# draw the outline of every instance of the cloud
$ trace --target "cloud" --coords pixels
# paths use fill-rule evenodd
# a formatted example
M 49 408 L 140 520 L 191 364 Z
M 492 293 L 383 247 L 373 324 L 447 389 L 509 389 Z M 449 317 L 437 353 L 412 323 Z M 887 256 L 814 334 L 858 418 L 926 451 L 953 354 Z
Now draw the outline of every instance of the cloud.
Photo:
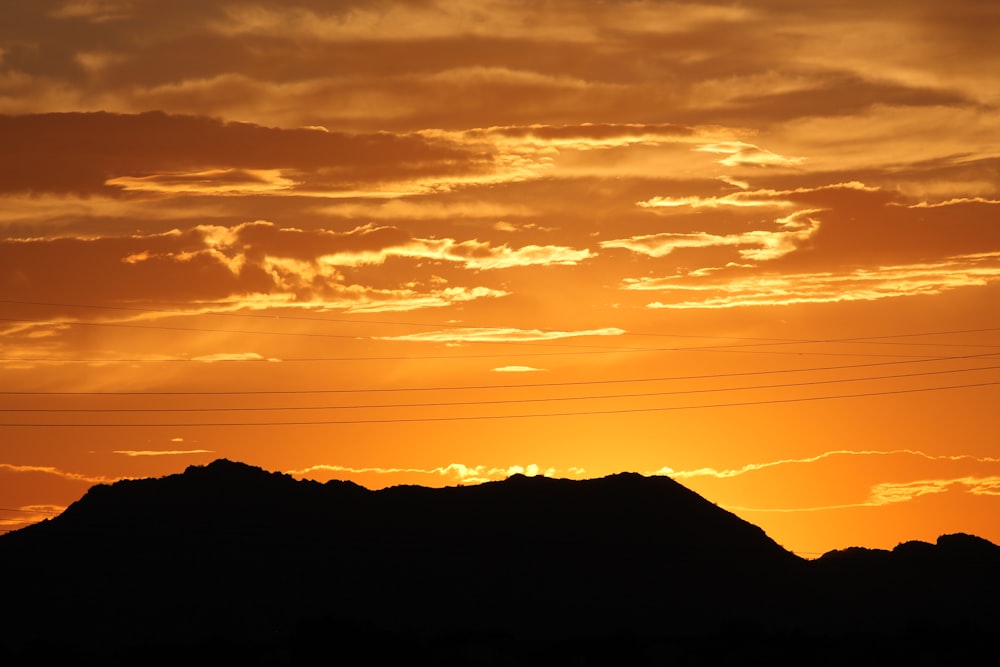
M 282 361 L 281 359 L 264 357 L 257 353 L 247 352 L 249 353 L 216 353 L 208 355 L 203 355 L 191 357 L 191 360 L 211 363 L 230 361 L 259 361 L 278 362 Z
M 105 181 L 105 185 L 119 187 L 126 191 L 179 194 L 264 194 L 290 190 L 300 184 L 293 180 L 283 176 L 281 169 L 231 169 L 213 169 L 190 172 L 169 173 L 138 177 L 124 176 L 109 179 Z
M 739 505 L 727 504 L 719 504 L 723 508 L 733 512 L 777 513 L 782 514 L 821 512 L 836 510 L 869 507 L 874 506 L 863 502 L 861 503 L 854 503 L 827 505 L 804 507 L 782 508 L 771 508 L 747 507 Z
M 708 135 L 718 135 L 728 132 L 720 128 L 707 128 L 670 124 L 601 123 L 584 123 L 573 125 L 549 125 L 541 124 L 498 126 L 468 130 L 460 133 L 447 133 L 443 136 L 466 142 L 486 142 L 506 151 L 520 151 L 552 149 L 565 150 L 587 150 L 617 148 L 635 145 L 657 146 L 672 143 L 685 143 L 697 141 Z M 439 135 L 435 131 L 431 136 Z
M 130 457 L 147 457 L 170 456 L 179 456 L 207 454 L 215 453 L 211 450 L 196 449 L 194 450 L 114 450 L 112 453 L 118 454 Z
M 886 185 L 908 189 L 907 181 L 920 179 L 922 167 L 942 160 L 957 165 L 974 165 L 977 160 L 996 159 L 1000 154 L 1000 120 L 995 113 L 975 104 L 938 104 L 919 106 L 876 102 L 852 114 L 804 116 L 785 122 L 768 136 L 776 144 L 793 146 L 807 156 L 809 169 L 818 172 L 849 173 L 868 172 L 885 174 Z M 989 169 L 979 177 L 989 178 Z
M 0 108 L 133 111 L 153 108 L 252 120 L 269 124 L 423 128 L 474 127 L 486 117 L 497 123 L 581 124 L 594 118 L 627 122 L 659 116 L 668 108 L 673 120 L 718 123 L 749 118 L 768 128 L 790 118 L 836 118 L 888 99 L 907 109 L 933 102 L 953 110 L 965 102 L 988 111 L 998 98 L 989 75 L 999 60 L 991 46 L 997 17 L 984 4 L 963 0 L 940 10 L 917 11 L 898 2 L 876 15 L 854 11 L 849 4 L 825 5 L 820 12 L 791 12 L 783 2 L 755 2 L 752 8 L 712 3 L 627 1 L 611 3 L 563 2 L 540 4 L 494 0 L 471 5 L 460 1 L 365 3 L 298 0 L 281 3 L 162 3 L 78 0 L 53 7 L 51 3 L 13 8 L 5 15 L 12 74 L 28 81 L 3 99 Z M 74 55 L 99 48 L 130 56 L 99 83 L 82 76 Z M 57 44 L 60 48 L 38 48 L 27 58 L 28 45 Z M 182 48 L 187 58 L 172 57 Z
M 269 222 L 259 221 L 232 226 L 204 225 L 161 233 L 100 238 L 0 239 L 0 279 L 8 288 L 8 294 L 19 301 L 92 304 L 96 294 L 111 304 L 125 301 L 181 303 L 192 302 L 192 307 L 167 310 L 205 312 L 204 303 L 268 307 L 327 308 L 363 312 L 405 311 L 504 296 L 507 291 L 481 285 L 448 285 L 432 276 L 421 282 L 405 266 L 392 273 L 366 270 L 392 257 L 412 261 L 435 260 L 481 270 L 522 266 L 575 263 L 590 253 L 556 246 L 493 247 L 486 242 L 412 239 L 401 228 L 364 225 L 344 232 L 285 228 Z M 71 308 L 67 312 L 76 319 L 81 312 Z M 351 268 L 353 281 L 344 272 Z
M 761 148 L 755 145 L 742 142 L 726 142 L 722 143 L 705 144 L 696 148 L 697 151 L 718 154 L 722 154 L 726 156 L 718 161 L 722 165 L 731 167 L 738 166 L 767 167 L 789 167 L 798 165 L 804 162 L 806 158 L 798 157 L 786 157 Z
M 948 479 L 928 479 L 899 483 L 891 482 L 876 484 L 871 491 L 871 496 L 866 504 L 870 506 L 877 506 L 907 502 L 926 495 L 931 495 L 956 490 L 974 495 L 1000 496 L 1000 475 L 983 477 L 971 476 Z
M 690 30 L 702 25 L 742 23 L 754 14 L 745 8 L 673 3 L 664 6 L 634 1 L 619 3 L 615 7 L 583 6 L 562 2 L 555 8 L 501 0 L 484 0 L 473 7 L 459 0 L 437 0 L 427 4 L 398 3 L 371 7 L 366 5 L 353 6 L 344 11 L 332 11 L 325 4 L 317 7 L 297 6 L 267 8 L 257 5 L 228 7 L 222 20 L 212 24 L 211 28 L 225 35 L 248 35 L 339 42 L 441 40 L 458 36 L 518 40 L 592 43 L 622 32 L 669 34 Z
M 491 219 L 511 217 L 525 217 L 535 215 L 537 211 L 523 203 L 486 201 L 479 199 L 444 201 L 423 197 L 415 199 L 399 199 L 339 202 L 315 207 L 315 211 L 331 216 L 350 218 L 362 218 L 368 220 L 425 220 L 448 219 Z M 496 222 L 494 229 L 500 229 L 499 225 L 508 225 L 512 228 L 505 231 L 512 231 L 517 228 L 511 223 Z
M 550 340 L 577 337 L 602 336 L 617 336 L 625 334 L 624 330 L 616 328 L 608 328 L 592 330 L 560 331 L 535 329 L 531 330 L 508 328 L 457 328 L 451 329 L 400 335 L 378 337 L 379 340 L 437 342 L 454 343 L 487 342 L 520 342 Z
M 907 502 L 925 496 L 950 492 L 960 492 L 975 496 L 1000 496 L 1000 475 L 990 474 L 1000 468 L 1000 458 L 965 454 L 934 454 L 912 449 L 889 450 L 833 450 L 810 456 L 747 464 L 738 468 L 718 469 L 709 467 L 677 471 L 665 466 L 652 474 L 666 475 L 696 485 L 710 480 L 723 485 L 713 487 L 716 493 L 724 494 L 729 485 L 743 475 L 754 475 L 757 484 L 769 484 L 754 474 L 769 472 L 782 477 L 770 477 L 775 480 L 793 477 L 798 480 L 822 479 L 810 493 L 799 492 L 789 504 L 807 503 L 802 506 L 768 507 L 748 507 L 741 504 L 724 504 L 729 510 L 737 511 L 775 513 L 815 512 L 854 508 L 871 508 Z M 827 502 L 819 504 L 808 504 L 811 497 L 836 499 L 843 498 L 845 502 Z M 896 479 L 889 481 L 875 481 L 890 475 Z M 787 467 L 796 467 L 794 471 L 782 471 Z
M 517 7 L 505 2 L 487 1 L 472 7 L 460 2 L 437 1 L 426 7 L 401 3 L 372 7 L 363 6 L 351 7 L 344 11 L 334 11 L 291 6 L 267 8 L 259 5 L 226 7 L 224 18 L 212 24 L 210 28 L 226 36 L 251 36 L 287 39 L 291 37 L 313 41 L 406 41 L 450 38 L 458 34 L 483 37 L 503 34 L 513 37 L 545 37 L 549 39 L 585 39 L 592 36 L 592 31 L 586 25 L 555 22 L 556 17 L 545 12 L 533 12 L 537 21 L 525 21 Z
M 801 304 L 806 303 L 837 303 L 853 301 L 874 301 L 887 298 L 921 295 L 937 295 L 961 288 L 986 286 L 1000 282 L 1000 252 L 951 257 L 940 261 L 906 265 L 888 265 L 876 268 L 856 269 L 842 273 L 827 272 L 778 274 L 774 273 L 709 280 L 705 282 L 692 282 L 676 278 L 630 279 L 623 285 L 626 290 L 654 291 L 683 295 L 681 299 L 670 301 L 656 301 L 646 304 L 650 309 L 710 309 Z
M 106 484 L 115 482 L 123 478 L 117 477 L 110 477 L 98 475 L 90 475 L 63 470 L 53 466 L 19 465 L 0 463 L 0 470 L 6 471 L 12 473 L 38 473 L 53 476 L 62 479 L 72 481 L 84 482 L 88 484 Z
M 841 191 L 858 191 L 875 193 L 881 191 L 876 187 L 868 186 L 858 181 L 843 182 L 819 187 L 803 187 L 783 190 L 767 189 L 750 190 L 748 183 L 731 179 L 727 177 L 719 177 L 723 182 L 740 187 L 741 191 L 721 196 L 711 197 L 692 196 L 680 197 L 668 197 L 658 196 L 636 203 L 639 207 L 648 209 L 679 208 L 707 209 L 726 208 L 754 208 L 763 207 L 786 208 L 794 206 L 798 203 L 814 201 L 812 195 Z
M 909 208 L 932 208 L 949 207 L 964 204 L 977 204 L 1000 205 L 1000 200 L 990 199 L 979 197 L 960 197 L 938 202 L 931 203 L 926 201 L 922 201 L 916 204 L 909 205 Z
M 985 197 L 955 198 L 933 204 L 912 201 L 892 192 L 853 181 L 829 186 L 773 190 L 742 191 L 715 198 L 655 198 L 643 202 L 655 210 L 674 210 L 678 207 L 720 207 L 722 201 L 787 202 L 796 206 L 811 204 L 818 207 L 803 215 L 799 229 L 758 230 L 736 234 L 700 232 L 673 232 L 607 241 L 606 246 L 627 248 L 656 258 L 680 249 L 717 249 L 709 264 L 664 277 L 646 276 L 624 279 L 622 286 L 625 290 L 660 291 L 666 298 L 648 304 L 650 308 L 726 308 L 748 306 L 871 301 L 898 296 L 942 294 L 961 287 L 994 285 L 1000 272 L 1000 234 L 995 223 L 997 204 Z M 771 262 L 765 273 L 747 265 L 765 259 Z M 736 249 L 736 257 L 720 255 L 718 249 L 728 246 Z M 807 219 L 816 224 L 812 228 L 804 226 Z
M 424 190 L 425 186 L 407 185 L 431 178 L 444 179 L 488 171 L 493 158 L 480 147 L 475 153 L 439 138 L 383 133 L 353 134 L 302 128 L 283 129 L 240 122 L 225 122 L 211 118 L 153 112 L 126 114 L 98 113 L 53 113 L 10 116 L 0 115 L 0 137 L 8 157 L 0 167 L 0 192 L 40 192 L 117 195 L 124 192 L 226 194 L 242 193 L 329 196 L 338 192 Z
M 114 53 L 102 50 L 96 50 L 92 51 L 83 51 L 76 53 L 75 58 L 81 67 L 92 77 L 101 77 L 109 70 L 115 66 L 127 61 L 127 56 L 120 53 Z
M 135 9 L 136 0 L 68 0 L 58 8 L 49 12 L 49 16 L 56 19 L 67 20 L 80 19 L 91 22 L 98 23 L 123 20 L 132 17 Z
M 599 244 L 603 248 L 621 248 L 656 258 L 665 256 L 679 249 L 711 248 L 716 247 L 735 247 L 739 256 L 744 260 L 757 261 L 772 260 L 793 252 L 815 235 L 820 227 L 820 222 L 811 216 L 818 210 L 803 210 L 775 220 L 777 231 L 757 230 L 735 234 L 713 234 L 706 232 L 676 233 L 664 233 L 604 241 Z
M 491 370 L 494 372 L 508 373 L 539 372 L 547 370 L 528 366 L 512 365 L 510 366 L 506 366 L 494 368 Z
M 412 290 L 382 291 L 371 291 L 360 299 L 329 300 L 311 305 L 322 308 L 342 308 L 348 312 L 361 313 L 394 312 L 404 312 L 427 308 L 439 308 L 484 298 L 496 298 L 507 296 L 509 292 L 482 287 L 449 287 L 424 293 L 418 293 Z
M 814 456 L 747 464 L 739 468 L 719 470 L 709 467 L 683 471 L 678 471 L 665 467 L 649 474 L 668 475 L 676 479 L 684 479 L 707 476 L 722 479 L 731 478 L 765 469 L 789 465 L 816 463 L 828 459 L 839 457 L 880 457 L 906 455 L 929 461 L 946 462 L 966 462 L 1000 464 L 1000 458 L 988 457 L 977 457 L 969 455 L 931 455 L 919 450 L 903 449 L 894 450 L 832 450 Z
M 414 238 L 403 244 L 367 252 L 338 253 L 326 256 L 325 261 L 338 266 L 356 266 L 368 264 L 383 264 L 389 256 L 423 260 L 433 260 L 460 263 L 473 270 L 496 270 L 522 266 L 547 265 L 573 266 L 594 256 L 588 248 L 579 249 L 563 246 L 545 245 L 529 245 L 513 248 L 506 244 L 495 246 L 486 241 L 472 240 L 459 241 L 454 239 L 426 239 Z

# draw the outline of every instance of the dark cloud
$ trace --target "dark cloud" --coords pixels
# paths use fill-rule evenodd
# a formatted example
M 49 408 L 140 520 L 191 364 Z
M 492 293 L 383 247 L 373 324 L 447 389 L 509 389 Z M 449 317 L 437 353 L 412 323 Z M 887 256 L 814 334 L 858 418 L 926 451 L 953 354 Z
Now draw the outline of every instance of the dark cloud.
M 158 109 L 286 126 L 328 124 L 334 129 L 411 131 L 431 127 L 454 129 L 498 125 L 609 123 L 771 122 L 805 116 L 854 113 L 875 103 L 903 105 L 964 104 L 988 93 L 966 64 L 975 58 L 986 69 L 997 59 L 991 42 L 999 16 L 996 8 L 967 0 L 940 7 L 925 2 L 884 2 L 877 14 L 855 1 L 812 3 L 807 8 L 777 0 L 742 7 L 722 2 L 527 3 L 514 1 L 488 2 L 480 8 L 444 2 L 352 2 L 208 3 L 182 1 L 168 3 L 18 3 L 6 12 L 0 31 L 0 83 L 0 109 L 37 112 L 48 100 L 60 108 L 135 111 Z
M 208 253 L 201 234 L 193 230 L 183 234 L 140 237 L 116 237 L 86 240 L 73 238 L 0 242 L 0 293 L 5 299 L 75 303 L 112 303 L 136 301 L 220 300 L 235 294 L 268 291 L 273 288 L 272 281 L 265 274 L 250 267 L 237 273 L 229 269 L 219 256 Z
M 545 140 L 601 140 L 634 137 L 670 137 L 674 138 L 689 137 L 697 133 L 695 128 L 671 124 L 619 124 L 595 123 L 586 124 L 551 126 L 544 125 L 497 127 L 469 132 L 470 136 L 480 136 L 487 137 L 492 135 L 521 138 L 535 138 Z
M 12 116 L 0 116 L 0 142 L 4 147 L 5 158 L 0 168 L 0 189 L 7 192 L 117 193 L 119 189 L 106 184 L 112 178 L 168 175 L 212 169 L 282 169 L 308 180 L 307 172 L 319 174 L 318 181 L 327 188 L 350 189 L 360 185 L 483 170 L 490 158 L 437 140 L 411 135 L 372 134 L 356 135 L 310 129 L 278 129 L 201 117 L 167 115 L 158 111 L 134 115 L 103 113 L 64 113 Z
M 262 254 L 312 261 L 322 256 L 349 253 L 378 252 L 387 248 L 404 244 L 410 240 L 410 234 L 398 228 L 365 226 L 343 233 L 335 233 L 322 230 L 306 231 L 295 229 L 282 229 L 272 223 L 256 222 L 238 226 L 234 231 L 239 244 L 251 256 Z

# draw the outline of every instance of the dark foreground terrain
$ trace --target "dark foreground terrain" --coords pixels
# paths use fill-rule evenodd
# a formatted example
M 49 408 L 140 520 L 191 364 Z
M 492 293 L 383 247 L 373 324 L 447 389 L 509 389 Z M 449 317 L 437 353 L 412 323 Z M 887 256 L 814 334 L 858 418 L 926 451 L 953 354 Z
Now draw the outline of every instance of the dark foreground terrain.
M 771 664 L 963 664 L 994 652 L 1000 619 L 1000 547 L 970 535 L 943 535 L 935 544 L 908 542 L 891 551 L 850 548 L 807 562 L 781 548 L 760 530 L 669 479 L 626 474 L 584 481 L 518 477 L 478 486 L 445 488 L 397 487 L 373 492 L 348 482 L 314 483 L 221 459 L 169 477 L 96 486 L 58 518 L 0 537 L 0 566 L 4 575 L 0 653 L 3 664 L 276 664 L 674 665 L 767 662 Z

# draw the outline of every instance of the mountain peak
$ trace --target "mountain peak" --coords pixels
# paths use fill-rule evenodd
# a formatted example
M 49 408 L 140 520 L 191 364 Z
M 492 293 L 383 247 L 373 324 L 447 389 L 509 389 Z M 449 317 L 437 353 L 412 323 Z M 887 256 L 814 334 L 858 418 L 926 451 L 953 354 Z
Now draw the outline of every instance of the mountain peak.
M 189 465 L 182 474 L 196 476 L 204 474 L 215 476 L 236 477 L 260 477 L 276 475 L 283 475 L 283 473 L 277 473 L 266 471 L 260 467 L 224 458 L 219 458 L 205 465 Z

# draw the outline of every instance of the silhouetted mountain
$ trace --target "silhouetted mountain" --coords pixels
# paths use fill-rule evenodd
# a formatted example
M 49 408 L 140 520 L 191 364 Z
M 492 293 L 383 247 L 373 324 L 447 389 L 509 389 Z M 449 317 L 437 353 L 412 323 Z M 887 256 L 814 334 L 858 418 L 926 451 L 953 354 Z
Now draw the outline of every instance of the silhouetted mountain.
M 171 476 L 96 486 L 55 519 L 0 537 L 0 565 L 10 580 L 3 591 L 6 609 L 16 611 L 0 637 L 22 656 L 74 657 L 149 663 L 151 647 L 165 662 L 196 651 L 256 664 L 287 664 L 319 654 L 372 663 L 432 656 L 460 664 L 488 664 L 517 656 L 521 664 L 554 664 L 571 657 L 631 664 L 660 656 L 725 659 L 754 648 L 776 658 L 775 645 L 793 652 L 827 642 L 831 659 L 853 648 L 910 636 L 919 627 L 922 642 L 937 636 L 946 647 L 923 650 L 931 656 L 953 648 L 952 635 L 966 648 L 992 630 L 1000 615 L 991 605 L 1000 589 L 1000 547 L 970 535 L 941 536 L 936 545 L 912 542 L 887 551 L 851 548 L 807 562 L 784 550 L 759 529 L 667 478 L 622 474 L 582 482 L 516 475 L 505 481 L 441 489 L 407 486 L 371 491 L 349 482 L 312 483 L 224 459 Z

